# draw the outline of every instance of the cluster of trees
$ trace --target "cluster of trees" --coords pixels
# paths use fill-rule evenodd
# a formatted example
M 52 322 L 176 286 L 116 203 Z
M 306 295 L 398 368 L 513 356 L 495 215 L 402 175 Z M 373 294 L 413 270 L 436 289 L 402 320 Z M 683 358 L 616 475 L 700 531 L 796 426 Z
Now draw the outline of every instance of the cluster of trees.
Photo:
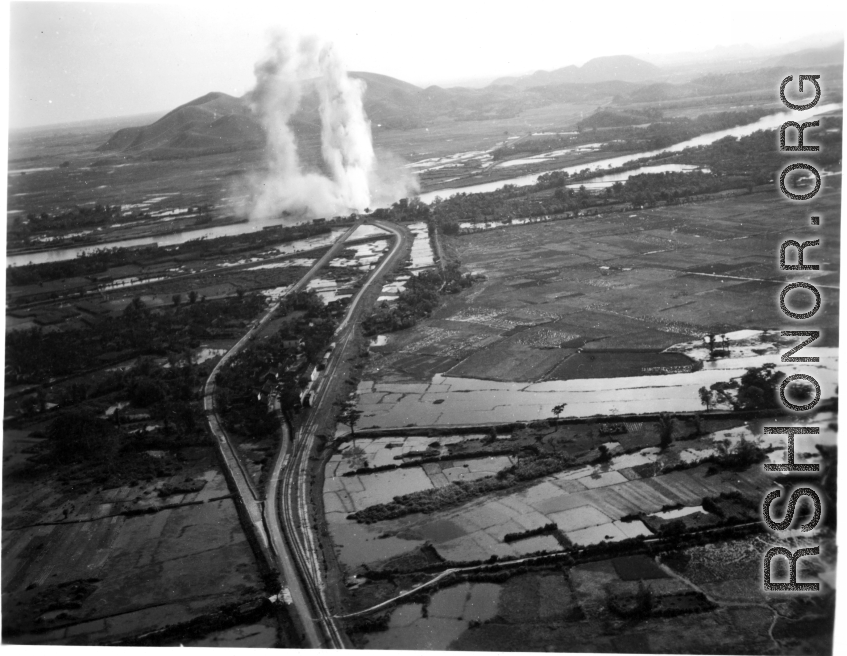
M 47 212 L 35 213 L 28 213 L 25 220 L 19 217 L 13 223 L 13 233 L 27 233 L 60 229 L 74 229 L 102 225 L 122 220 L 121 205 L 105 205 L 98 203 L 91 207 L 79 206 L 58 214 L 51 214 Z M 123 220 L 130 220 L 135 217 L 127 216 Z
M 618 182 L 603 190 L 602 195 L 617 202 L 630 203 L 635 206 L 651 207 L 660 202 L 671 205 L 691 197 L 739 187 L 738 181 L 697 170 L 687 172 L 667 172 L 652 174 L 643 174 L 632 176 L 625 183 Z
M 621 204 L 642 207 L 654 206 L 661 202 L 671 205 L 683 202 L 696 196 L 728 189 L 747 187 L 757 182 L 758 178 L 735 176 L 722 176 L 702 171 L 653 173 L 636 175 L 592 193 L 583 185 L 577 188 L 570 186 L 588 178 L 595 177 L 599 174 L 587 169 L 572 175 L 565 171 L 556 171 L 540 175 L 535 185 L 523 187 L 506 185 L 501 189 L 487 193 L 457 194 L 448 199 L 433 204 L 433 220 L 437 221 L 444 234 L 452 235 L 460 232 L 460 223 L 509 222 L 514 219 L 566 215 L 574 216 L 586 208 Z M 603 171 L 603 175 L 625 171 L 635 166 L 624 166 Z M 538 193 L 553 189 L 553 194 Z
M 75 404 L 61 412 L 48 426 L 45 432 L 50 448 L 46 456 L 55 465 L 76 467 L 76 474 L 96 484 L 111 486 L 162 475 L 172 475 L 179 466 L 172 452 L 178 448 L 204 443 L 205 435 L 199 401 L 199 390 L 204 376 L 193 363 L 189 352 L 170 367 L 161 367 L 149 358 L 140 358 L 129 370 L 113 372 L 107 384 L 102 384 L 96 389 L 74 389 L 74 398 L 68 399 L 68 404 Z M 116 408 L 110 417 L 102 417 L 97 409 L 97 396 L 109 393 L 112 401 L 121 400 L 130 404 Z M 166 456 L 158 459 L 147 454 L 148 450 L 163 450 Z M 145 430 L 151 419 L 159 424 L 155 430 Z
M 752 123 L 769 112 L 761 107 L 752 109 L 711 113 L 698 116 L 696 118 L 678 117 L 661 122 L 657 122 L 625 139 L 625 148 L 629 150 L 647 149 L 651 150 L 664 148 L 674 144 L 689 140 L 701 135 Z
M 778 149 L 778 136 L 776 130 L 762 130 L 740 138 L 729 136 L 707 145 L 689 148 L 663 161 L 693 164 L 709 168 L 715 173 L 722 176 L 740 176 L 745 178 L 749 184 L 763 184 L 773 179 L 775 174 L 786 165 L 785 154 Z M 820 145 L 820 151 L 807 153 L 804 160 L 813 163 L 819 168 L 836 164 L 841 160 L 842 117 L 827 117 L 822 119 L 820 127 L 807 129 L 805 135 L 805 145 Z M 793 130 L 787 130 L 787 139 L 790 144 L 796 141 Z
M 416 198 L 403 198 L 394 203 L 388 208 L 381 208 L 374 210 L 371 216 L 376 219 L 390 220 L 396 222 L 410 222 L 427 221 L 430 216 L 430 206 Z
M 714 383 L 709 388 L 701 387 L 699 391 L 701 402 L 708 410 L 717 406 L 728 406 L 735 410 L 746 410 L 775 409 L 780 406 L 777 398 L 779 385 L 785 377 L 784 373 L 776 370 L 776 365 L 771 362 L 760 367 L 747 368 L 746 372 L 740 378 Z M 795 393 L 801 398 L 811 393 L 811 386 L 807 388 L 800 384 L 795 384 Z
M 7 267 L 7 284 L 12 286 L 36 284 L 71 277 L 92 275 L 105 272 L 108 268 L 134 264 L 156 256 L 159 252 L 157 248 L 152 246 L 135 249 L 113 248 L 97 249 L 87 253 L 83 252 L 77 257 L 73 259 L 10 267 Z
M 290 314 L 294 316 L 278 333 L 279 339 L 303 339 L 303 354 L 309 363 L 317 364 L 322 354 L 331 341 L 337 325 L 336 317 L 340 314 L 341 308 L 350 301 L 343 299 L 325 304 L 315 290 L 307 290 L 289 294 L 278 309 L 277 316 L 283 317 Z
M 278 422 L 269 408 L 263 389 L 268 383 L 275 389 L 284 412 L 291 412 L 300 406 L 300 393 L 310 380 L 304 374 L 309 363 L 316 364 L 335 332 L 336 323 L 331 313 L 314 291 L 294 293 L 279 310 L 281 318 L 290 315 L 282 328 L 266 338 L 253 342 L 228 363 L 218 374 L 216 382 L 216 403 L 226 428 L 236 434 L 260 438 L 272 435 L 279 429 Z M 299 344 L 301 339 L 303 346 L 292 345 L 292 340 Z
M 473 282 L 471 275 L 461 273 L 458 263 L 452 262 L 445 267 L 443 274 L 433 269 L 410 276 L 405 288 L 399 295 L 395 304 L 391 305 L 384 301 L 362 322 L 363 333 L 369 336 L 406 329 L 415 325 L 419 319 L 429 316 L 440 305 L 440 293 L 457 293 L 471 286 Z
M 41 383 L 49 379 L 70 375 L 92 368 L 99 362 L 108 363 L 110 353 L 117 359 L 139 354 L 166 356 L 170 353 L 183 353 L 186 349 L 198 347 L 202 340 L 213 337 L 215 333 L 226 332 L 229 322 L 241 323 L 251 319 L 265 307 L 266 300 L 263 296 L 246 294 L 240 297 L 186 304 L 171 308 L 148 308 L 139 297 L 130 302 L 119 315 L 104 317 L 93 326 L 75 327 L 60 330 L 46 331 L 39 327 L 9 332 L 6 337 L 6 384 Z
M 494 192 L 456 195 L 434 206 L 433 215 L 445 235 L 459 235 L 461 223 L 508 222 L 518 218 L 537 218 L 555 216 L 575 216 L 584 209 L 614 205 L 649 207 L 659 203 L 676 204 L 703 194 L 746 186 L 746 182 L 735 178 L 723 178 L 716 175 L 699 171 L 644 174 L 630 177 L 626 182 L 618 182 L 595 193 L 590 192 L 584 185 L 577 188 L 566 187 L 588 176 L 586 172 L 572 175 L 559 171 L 541 175 L 536 185 L 519 188 L 509 185 Z M 553 194 L 536 193 L 553 188 Z
M 378 308 L 363 321 L 362 326 L 365 335 L 373 335 L 381 333 L 397 331 L 414 326 L 420 318 L 427 317 L 439 304 L 439 292 L 443 283 L 440 275 L 435 270 L 427 270 L 418 274 L 410 276 L 405 288 L 399 295 L 395 304 L 391 306 L 386 302 L 382 302 Z

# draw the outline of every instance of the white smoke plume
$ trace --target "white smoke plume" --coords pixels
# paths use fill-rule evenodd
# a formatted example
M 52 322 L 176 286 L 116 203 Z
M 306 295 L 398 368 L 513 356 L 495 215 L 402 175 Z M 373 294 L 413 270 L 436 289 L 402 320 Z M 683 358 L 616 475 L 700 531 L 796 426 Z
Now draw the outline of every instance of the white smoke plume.
M 267 168 L 265 173 L 253 180 L 249 215 L 256 219 L 276 218 L 286 212 L 303 215 L 328 217 L 366 209 L 375 201 L 390 202 L 417 189 L 416 182 L 407 175 L 386 174 L 386 166 L 378 166 L 372 142 L 371 127 L 363 107 L 364 82 L 348 76 L 337 53 L 330 43 L 322 45 L 314 38 L 298 38 L 279 33 L 272 38 L 269 56 L 255 67 L 256 86 L 252 93 L 252 107 L 264 126 L 267 137 Z M 296 137 L 290 125 L 291 119 L 297 111 L 305 92 L 311 90 L 313 84 L 317 87 L 321 128 L 321 154 L 329 175 L 303 172 Z M 397 182 L 398 177 L 404 178 L 405 182 Z

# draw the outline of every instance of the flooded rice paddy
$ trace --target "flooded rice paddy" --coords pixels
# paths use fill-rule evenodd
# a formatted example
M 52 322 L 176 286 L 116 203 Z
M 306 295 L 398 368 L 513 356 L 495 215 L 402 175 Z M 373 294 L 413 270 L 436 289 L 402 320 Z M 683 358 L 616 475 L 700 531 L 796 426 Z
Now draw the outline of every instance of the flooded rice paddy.
M 837 384 L 837 348 L 806 348 L 810 355 L 821 357 L 818 363 L 779 363 L 780 343 L 777 334 L 760 331 L 739 331 L 718 336 L 718 344 L 728 350 L 730 356 L 709 361 L 709 348 L 702 339 L 670 346 L 665 353 L 679 353 L 704 363 L 700 371 L 610 378 L 594 378 L 544 381 L 535 383 L 505 382 L 435 374 L 429 383 L 384 383 L 376 381 L 363 381 L 357 390 L 359 409 L 363 412 L 360 428 L 399 428 L 411 425 L 424 426 L 469 425 L 548 419 L 552 407 L 564 401 L 567 405 L 566 416 L 577 417 L 608 415 L 698 411 L 702 409 L 699 388 L 742 376 L 748 368 L 776 362 L 779 370 L 787 374 L 804 372 L 815 376 L 822 388 L 822 398 L 834 397 Z
M 327 519 L 340 561 L 348 567 L 355 567 L 412 551 L 427 542 L 431 543 L 442 558 L 452 561 L 483 560 L 493 555 L 503 558 L 514 558 L 542 551 L 560 551 L 563 547 L 554 535 L 544 535 L 506 543 L 505 534 L 523 532 L 554 523 L 565 537 L 575 545 L 588 545 L 603 541 L 616 541 L 652 533 L 640 520 L 622 521 L 625 516 L 640 512 L 660 512 L 665 506 L 699 504 L 704 496 L 715 495 L 728 488 L 718 476 L 713 480 L 696 477 L 685 471 L 644 478 L 639 471 L 613 458 L 609 464 L 580 467 L 549 476 L 529 486 L 510 493 L 474 500 L 455 508 L 428 515 L 414 515 L 364 526 L 346 518 L 349 512 L 338 500 L 328 477 L 325 489 L 325 507 Z M 643 455 L 648 462 L 652 454 L 648 448 Z M 756 470 L 742 476 L 763 475 Z
M 428 233 L 427 224 L 423 222 L 410 224 L 407 226 L 414 236 L 414 239 L 411 250 L 411 270 L 416 272 L 431 267 L 435 264 L 434 257 Z
M 753 356 L 707 362 L 702 370 L 688 373 L 610 378 L 579 379 L 533 383 L 518 383 L 459 378 L 436 374 L 429 384 L 387 383 L 364 381 L 359 387 L 358 408 L 363 411 L 360 428 L 398 428 L 411 425 L 436 426 L 504 423 L 545 419 L 550 416 L 550 409 L 563 401 L 567 403 L 566 413 L 569 417 L 696 411 L 703 410 L 698 388 L 742 376 L 748 367 L 756 367 L 779 361 L 772 355 Z M 813 375 L 821 385 L 823 398 L 833 397 L 837 382 L 837 348 L 807 348 L 809 356 L 820 356 L 820 363 L 779 363 L 779 370 L 788 374 L 804 372 Z
M 346 518 L 352 512 L 412 491 L 429 489 L 453 482 L 445 462 L 407 469 L 415 474 L 388 473 L 383 490 L 376 475 L 343 476 L 361 466 L 376 467 L 401 461 L 396 456 L 443 448 L 453 440 L 469 438 L 447 437 L 357 439 L 358 453 L 336 453 L 327 470 L 325 497 L 328 522 L 341 562 L 350 568 L 407 553 L 429 541 L 445 560 L 466 561 L 560 550 L 560 541 L 548 534 L 506 543 L 502 537 L 555 523 L 563 536 L 578 546 L 651 534 L 642 521 L 621 521 L 625 516 L 642 512 L 669 519 L 696 512 L 703 498 L 733 489 L 753 495 L 769 483 L 759 467 L 731 476 L 732 480 L 693 474 L 691 470 L 662 473 L 659 447 L 643 448 L 632 453 L 621 453 L 618 442 L 605 443 L 612 460 L 603 464 L 578 466 L 548 477 L 524 489 L 474 501 L 429 516 L 419 514 L 363 526 Z M 730 355 L 710 361 L 709 344 L 702 339 L 673 345 L 668 351 L 684 354 L 702 362 L 703 368 L 695 372 L 615 378 L 513 383 L 435 375 L 429 383 L 398 383 L 360 382 L 357 392 L 361 411 L 360 428 L 505 423 L 549 418 L 552 406 L 565 401 L 568 417 L 669 412 L 702 411 L 698 388 L 741 376 L 749 368 L 775 362 L 786 375 L 799 371 L 813 374 L 822 386 L 824 399 L 835 395 L 837 376 L 836 348 L 807 348 L 808 355 L 820 356 L 820 363 L 779 363 L 780 341 L 775 333 L 747 330 L 718 335 L 715 342 Z M 770 462 L 785 462 L 785 438 L 781 435 L 763 435 L 761 421 L 711 433 L 693 440 L 673 443 L 674 461 L 693 464 L 734 449 L 742 439 L 766 449 Z M 797 462 L 821 461 L 815 445 L 836 444 L 833 422 L 815 436 L 797 436 Z M 816 426 L 836 421 L 832 414 L 818 413 Z M 492 472 L 511 463 L 491 461 Z M 683 511 L 665 510 L 682 505 Z
M 543 163 L 564 155 L 571 153 L 586 152 L 592 152 L 600 149 L 603 143 L 591 143 L 589 144 L 583 144 L 569 148 L 546 152 L 522 158 L 506 160 L 495 165 L 497 167 L 504 168 L 521 165 Z
M 334 301 L 351 297 L 354 292 L 352 286 L 357 278 L 361 277 L 361 274 L 372 269 L 389 247 L 386 240 L 379 239 L 371 242 L 356 245 L 346 249 L 348 252 L 330 260 L 327 266 L 329 270 L 336 269 L 354 270 L 360 272 L 354 276 L 333 276 L 314 278 L 307 284 L 307 289 L 316 291 L 319 297 L 327 304 Z M 347 257 L 351 248 L 354 252 L 352 257 Z
M 448 454 L 446 445 L 460 441 L 464 438 L 448 438 L 439 441 L 440 446 L 433 449 L 428 446 L 434 442 L 430 437 L 359 439 L 346 445 L 330 458 L 325 470 L 324 502 L 327 510 L 337 510 L 341 512 L 352 513 L 372 505 L 390 502 L 396 496 L 433 488 L 443 487 L 459 481 L 469 481 L 490 476 L 516 463 L 513 456 L 491 456 L 472 458 L 458 458 L 389 470 L 359 473 L 362 469 L 398 465 L 424 451 L 444 455 Z
M 439 170 L 454 167 L 458 168 L 469 163 L 474 162 L 483 166 L 490 166 L 493 161 L 493 157 L 489 151 L 466 151 L 447 156 L 423 159 L 406 165 L 406 168 L 413 169 L 422 172 Z
M 393 280 L 384 284 L 377 302 L 390 302 L 396 300 L 401 292 L 405 290 L 406 284 L 410 278 L 410 274 L 416 274 L 435 266 L 435 258 L 426 223 L 418 222 L 407 226 L 414 236 L 410 254 L 410 263 L 408 267 L 408 274 L 396 276 Z
M 351 298 L 352 292 L 342 294 L 339 281 L 332 279 L 318 278 L 314 278 L 307 284 L 307 290 L 314 290 L 325 304 L 345 298 Z
M 342 460 L 336 455 L 328 467 L 324 494 L 327 522 L 341 563 L 350 568 L 372 563 L 413 551 L 429 541 L 443 559 L 454 561 L 484 560 L 492 555 L 508 559 L 543 551 L 557 551 L 563 548 L 557 537 L 548 534 L 506 543 L 505 534 L 523 532 L 553 523 L 571 543 L 580 546 L 653 534 L 641 520 L 623 521 L 638 513 L 669 520 L 703 511 L 702 498 L 736 490 L 747 496 L 756 496 L 773 481 L 760 467 L 723 475 L 705 476 L 699 470 L 663 471 L 658 447 L 645 447 L 633 453 L 616 455 L 607 463 L 579 466 L 546 477 L 523 488 L 467 502 L 459 506 L 430 514 L 417 514 L 364 526 L 346 518 L 358 504 L 383 503 L 395 495 L 411 492 L 399 477 L 391 479 L 391 490 L 377 491 L 363 482 L 363 490 L 346 498 L 342 482 L 357 478 L 331 475 L 339 472 Z M 664 458 L 683 460 L 683 454 L 691 450 L 707 450 L 724 443 L 728 432 L 736 442 L 745 438 L 764 448 L 773 447 L 770 461 L 785 462 L 785 436 L 762 436 L 761 421 L 727 431 L 717 431 L 689 441 L 675 442 Z M 810 420 L 821 427 L 821 435 L 797 436 L 797 462 L 821 461 L 814 445 L 836 445 L 835 414 L 822 413 Z M 425 481 L 423 468 L 414 468 L 418 490 L 434 485 L 432 479 Z M 402 444 L 405 438 L 380 438 L 382 449 L 390 439 Z M 376 444 L 363 447 L 365 451 L 378 452 Z
M 379 261 L 382 255 L 390 248 L 385 240 L 377 240 L 371 242 L 356 244 L 347 246 L 344 250 L 352 250 L 356 253 L 350 258 L 339 257 L 332 260 L 328 266 L 338 268 L 356 268 L 362 271 L 368 271 Z

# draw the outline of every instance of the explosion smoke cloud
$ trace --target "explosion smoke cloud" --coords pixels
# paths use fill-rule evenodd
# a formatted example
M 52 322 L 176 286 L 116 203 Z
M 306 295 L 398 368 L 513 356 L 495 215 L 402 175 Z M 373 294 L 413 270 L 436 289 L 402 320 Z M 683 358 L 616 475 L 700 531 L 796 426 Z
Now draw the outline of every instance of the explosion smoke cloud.
M 365 83 L 348 75 L 336 51 L 331 44 L 321 45 L 315 38 L 298 38 L 279 33 L 273 37 L 268 57 L 255 67 L 256 85 L 252 93 L 252 108 L 265 127 L 267 142 L 267 168 L 265 173 L 252 181 L 251 218 L 264 219 L 278 217 L 284 212 L 314 216 L 330 216 L 365 210 L 374 202 L 390 202 L 417 189 L 417 183 L 398 167 L 379 166 L 374 152 L 370 123 L 366 116 L 363 103 Z M 317 91 L 321 126 L 321 153 L 328 175 L 304 171 L 300 159 L 297 140 L 291 124 L 305 93 Z

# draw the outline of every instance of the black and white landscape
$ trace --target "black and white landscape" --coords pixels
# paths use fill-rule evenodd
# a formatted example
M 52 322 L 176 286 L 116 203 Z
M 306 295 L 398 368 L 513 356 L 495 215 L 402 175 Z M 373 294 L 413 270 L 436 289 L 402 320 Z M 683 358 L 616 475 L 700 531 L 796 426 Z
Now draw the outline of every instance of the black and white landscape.
M 730 3 L 709 8 L 649 3 L 589 7 L 533 2 L 498 13 L 483 4 L 415 6 L 368 3 L 311 7 L 17 2 L 11 5 L 2 532 L 2 641 L 14 645 L 190 646 L 715 654 L 824 654 L 834 652 L 844 10 L 825 2 L 814 23 L 786 25 L 787 2 L 763 12 Z

